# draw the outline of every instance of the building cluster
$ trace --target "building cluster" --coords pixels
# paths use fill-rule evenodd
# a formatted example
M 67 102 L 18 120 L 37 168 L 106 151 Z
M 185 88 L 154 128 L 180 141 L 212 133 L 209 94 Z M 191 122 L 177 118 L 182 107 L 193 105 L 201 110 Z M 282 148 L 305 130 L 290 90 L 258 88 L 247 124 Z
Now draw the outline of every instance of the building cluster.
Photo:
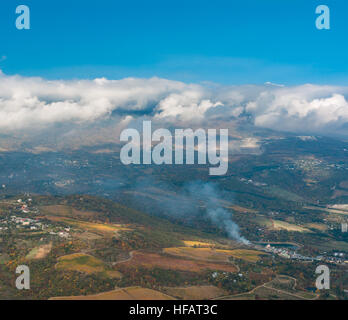
M 264 250 L 267 252 L 272 253 L 284 258 L 311 262 L 317 261 L 321 261 L 330 263 L 341 264 L 348 264 L 348 262 L 345 258 L 345 253 L 340 252 L 336 252 L 331 255 L 326 254 L 328 253 L 314 257 L 305 256 L 297 253 L 296 251 L 287 249 L 285 248 L 277 247 L 273 247 L 269 244 L 268 243 Z
M 0 231 L 3 230 L 7 230 L 11 227 L 14 226 L 18 229 L 19 228 L 24 228 L 32 230 L 40 230 L 44 229 L 45 225 L 36 219 L 26 218 L 25 218 L 18 216 L 13 215 L 9 217 L 6 217 L 0 220 Z
M 17 204 L 14 208 L 13 211 L 11 210 L 12 215 L 4 215 L 0 220 L 0 233 L 7 230 L 17 230 L 40 231 L 45 230 L 47 234 L 60 237 L 66 239 L 70 237 L 70 227 L 59 227 L 48 224 L 31 214 L 39 211 L 36 209 L 29 208 L 29 205 L 32 199 L 28 198 L 26 202 L 21 199 L 16 200 L 20 207 L 19 208 Z
M 246 184 L 251 184 L 257 187 L 267 186 L 267 183 L 259 182 L 253 180 L 251 179 L 241 178 L 239 179 L 242 183 L 243 182 Z
M 70 228 L 64 228 L 64 231 L 56 231 L 58 232 L 50 231 L 49 234 L 52 235 L 56 235 L 62 238 L 65 238 L 66 239 L 70 237 L 70 232 L 69 234 Z

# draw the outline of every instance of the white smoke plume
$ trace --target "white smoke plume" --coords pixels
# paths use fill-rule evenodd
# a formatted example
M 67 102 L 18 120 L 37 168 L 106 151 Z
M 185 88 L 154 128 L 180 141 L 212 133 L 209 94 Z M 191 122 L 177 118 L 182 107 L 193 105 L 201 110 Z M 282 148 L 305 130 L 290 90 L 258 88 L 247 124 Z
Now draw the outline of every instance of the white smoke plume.
M 216 186 L 210 183 L 204 183 L 196 182 L 189 185 L 189 189 L 191 194 L 194 198 L 198 199 L 204 203 L 206 210 L 207 216 L 213 224 L 222 229 L 227 233 L 228 237 L 244 244 L 248 244 L 250 243 L 245 237 L 241 236 L 238 224 L 233 221 L 232 217 L 232 213 L 223 208 L 220 203 L 220 196 Z

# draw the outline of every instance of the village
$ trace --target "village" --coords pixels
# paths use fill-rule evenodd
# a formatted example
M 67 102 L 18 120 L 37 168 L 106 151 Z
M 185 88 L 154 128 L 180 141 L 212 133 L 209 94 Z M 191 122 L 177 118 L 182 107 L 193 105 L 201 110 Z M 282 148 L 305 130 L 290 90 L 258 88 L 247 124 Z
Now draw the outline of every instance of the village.
M 293 248 L 293 250 L 282 247 L 276 247 L 269 244 L 265 245 L 267 246 L 258 248 L 264 251 L 281 257 L 287 259 L 300 260 L 298 261 L 311 262 L 318 261 L 342 265 L 348 265 L 348 258 L 345 253 L 341 252 L 336 252 L 329 254 L 325 252 L 321 255 L 314 257 L 305 256 L 298 253 Z
M 61 238 L 66 239 L 70 238 L 70 234 L 71 228 L 62 226 L 54 225 L 39 217 L 38 216 L 39 212 L 38 208 L 34 207 L 30 207 L 32 199 L 28 198 L 27 200 L 18 199 L 17 201 L 13 203 L 13 208 L 8 212 L 0 218 L 0 234 L 11 231 L 11 232 L 16 231 L 36 233 L 40 234 L 45 235 L 55 236 Z

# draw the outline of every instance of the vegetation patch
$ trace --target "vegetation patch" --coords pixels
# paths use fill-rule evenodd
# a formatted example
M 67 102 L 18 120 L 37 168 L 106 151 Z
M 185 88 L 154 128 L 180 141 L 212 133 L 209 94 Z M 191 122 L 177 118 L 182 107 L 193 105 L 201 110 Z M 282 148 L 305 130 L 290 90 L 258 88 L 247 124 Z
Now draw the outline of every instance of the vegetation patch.
M 163 251 L 168 254 L 187 258 L 206 261 L 223 262 L 228 262 L 230 257 L 232 257 L 250 262 L 257 262 L 264 253 L 260 251 L 243 249 L 237 249 L 231 250 L 208 248 L 181 247 L 176 247 L 174 248 L 165 248 Z
M 157 267 L 165 269 L 178 270 L 196 272 L 202 272 L 206 270 L 219 270 L 229 272 L 236 272 L 237 268 L 233 265 L 228 263 L 213 263 L 202 261 L 197 261 L 179 258 L 169 257 L 154 253 L 138 252 L 134 252 L 132 259 L 127 261 L 123 263 L 119 263 L 118 266 L 134 267 L 135 268 L 138 266 L 142 266 L 146 268 L 152 268 Z
M 62 216 L 71 217 L 81 217 L 79 218 L 86 217 L 95 217 L 100 215 L 100 213 L 92 211 L 84 211 L 78 210 L 70 206 L 64 205 L 48 205 L 46 206 L 41 206 L 40 209 L 41 209 L 43 213 L 50 215 Z
M 124 288 L 110 291 L 92 295 L 80 296 L 56 297 L 50 298 L 50 300 L 175 300 L 174 298 L 158 291 L 146 288 L 136 287 L 127 287 L 129 288 Z
M 50 220 L 59 222 L 63 222 L 69 225 L 74 226 L 83 230 L 85 230 L 97 232 L 101 233 L 105 235 L 113 235 L 118 232 L 121 231 L 130 231 L 131 229 L 122 225 L 118 224 L 110 224 L 94 223 L 85 221 L 77 220 L 63 217 L 49 216 L 51 217 L 46 217 Z
M 278 230 L 285 230 L 289 232 L 311 232 L 309 229 L 293 224 L 286 222 L 278 220 L 272 220 L 273 224 L 273 229 Z
M 51 243 L 41 245 L 31 250 L 26 257 L 26 259 L 31 260 L 41 259 L 46 257 L 50 252 L 52 249 L 52 242 L 49 242 Z
M 101 272 L 112 278 L 120 278 L 121 274 L 117 271 L 108 269 L 104 262 L 90 255 L 82 253 L 76 253 L 68 255 L 58 258 L 58 262 L 56 265 L 56 270 L 76 271 L 85 273 L 89 274 Z
M 215 245 L 216 244 L 206 242 L 198 241 L 184 241 L 182 242 L 186 245 L 184 246 L 191 247 L 202 247 L 202 248 L 206 247 L 210 248 L 208 247 L 214 247 Z
M 170 295 L 184 300 L 206 300 L 215 298 L 227 295 L 228 293 L 227 291 L 212 285 L 204 285 L 200 286 L 178 287 L 172 287 L 174 288 L 168 287 L 163 290 Z

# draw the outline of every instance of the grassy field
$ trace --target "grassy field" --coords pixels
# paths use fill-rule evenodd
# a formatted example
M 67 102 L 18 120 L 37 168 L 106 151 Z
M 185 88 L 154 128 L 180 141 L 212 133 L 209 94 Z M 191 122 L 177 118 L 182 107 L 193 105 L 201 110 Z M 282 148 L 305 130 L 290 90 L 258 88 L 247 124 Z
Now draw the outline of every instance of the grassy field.
M 272 195 L 284 200 L 291 201 L 300 202 L 298 201 L 303 201 L 303 198 L 300 196 L 292 192 L 286 190 L 277 186 L 268 186 L 270 187 L 266 187 L 265 190 Z
M 330 208 L 331 208 L 335 210 L 342 210 L 347 212 L 348 214 L 348 204 L 336 204 L 329 207 Z
M 207 300 L 219 297 L 224 296 L 228 293 L 224 290 L 215 286 L 209 285 L 203 285 L 201 286 L 178 287 L 168 287 L 163 290 L 170 295 L 179 298 L 177 299 L 190 300 Z
M 86 273 L 88 274 L 102 272 L 108 276 L 114 278 L 120 278 L 121 274 L 117 271 L 113 270 L 108 270 L 108 269 L 104 262 L 90 255 L 82 253 L 76 253 L 60 257 L 56 265 L 56 270 L 76 271 Z
M 172 255 L 187 258 L 205 261 L 225 262 L 229 262 L 229 257 L 232 257 L 250 262 L 257 262 L 264 253 L 259 251 L 254 250 L 238 249 L 231 250 L 208 248 L 204 248 L 182 247 L 176 247 L 172 248 L 165 248 L 162 252 Z
M 131 229 L 122 225 L 118 224 L 95 223 L 68 218 L 57 216 L 48 216 L 46 218 L 52 221 L 61 222 L 63 222 L 71 226 L 73 226 L 88 231 L 100 233 L 107 236 L 112 236 L 116 233 L 120 231 L 130 231 Z
M 242 213 L 255 213 L 259 212 L 253 209 L 243 207 L 236 205 L 230 205 L 232 206 L 227 206 L 228 209 L 233 209 L 235 211 Z
M 325 224 L 317 223 L 309 223 L 305 224 L 305 226 L 306 228 L 313 229 L 325 232 L 325 230 L 326 232 L 328 228 Z
M 41 259 L 47 256 L 52 249 L 52 243 L 47 244 L 41 245 L 39 246 L 34 248 L 30 251 L 26 257 L 26 259 L 30 260 Z
M 300 226 L 287 222 L 279 220 L 270 219 L 263 216 L 257 216 L 253 221 L 259 224 L 260 225 L 265 227 L 270 230 L 285 230 L 289 232 L 311 232 L 309 229 L 304 227 Z
M 266 300 L 312 300 L 317 298 L 317 295 L 312 293 L 296 289 L 297 279 L 283 275 L 278 275 L 276 278 L 269 282 L 259 286 L 250 291 L 246 293 L 223 297 L 223 299 L 230 300 L 253 300 L 257 299 Z
M 204 248 L 205 247 L 210 248 L 208 247 L 213 247 L 216 245 L 213 243 L 211 243 L 199 241 L 185 241 L 187 240 L 183 241 L 183 243 L 186 245 L 184 246 L 191 247 L 200 247 Z
M 231 256 L 227 253 L 223 252 L 219 252 L 219 250 L 217 250 L 210 248 L 204 248 L 182 247 L 175 247 L 173 248 L 167 248 L 163 249 L 163 252 L 170 255 L 199 260 L 206 261 L 225 262 L 229 262 L 228 257 Z
M 230 251 L 230 253 L 232 257 L 254 263 L 260 260 L 262 255 L 266 255 L 263 252 L 255 250 L 237 249 Z
M 229 272 L 236 272 L 237 268 L 233 265 L 229 263 L 217 263 L 187 259 L 164 256 L 159 254 L 154 253 L 140 252 L 133 252 L 133 258 L 123 263 L 119 263 L 118 265 L 122 265 L 130 268 L 140 266 L 151 269 L 155 267 L 166 269 L 186 271 L 197 272 L 201 272 L 207 270 L 217 270 Z
M 319 250 L 324 250 L 328 251 L 333 250 L 341 250 L 347 252 L 348 252 L 348 243 L 344 241 L 337 241 L 331 240 L 333 241 L 326 241 L 314 242 L 310 244 L 311 246 L 318 249 Z
M 315 298 L 315 296 L 311 294 L 307 293 L 302 293 L 302 295 L 298 294 L 294 294 L 281 290 L 264 286 L 260 286 L 260 287 L 250 293 L 240 294 L 241 295 L 230 296 L 223 299 L 228 300 L 282 300 L 311 300 Z
M 309 229 L 293 224 L 286 222 L 278 220 L 272 220 L 273 224 L 273 229 L 278 230 L 285 230 L 289 232 L 311 232 Z
M 50 300 L 175 300 L 174 298 L 158 291 L 150 289 L 138 287 L 128 287 L 126 288 L 118 289 L 93 295 L 81 296 L 57 297 L 50 298 Z
M 81 211 L 74 208 L 70 206 L 64 205 L 49 205 L 47 206 L 40 206 L 40 210 L 44 213 L 48 215 L 62 216 L 71 217 L 95 217 L 100 215 L 100 213 L 93 211 Z
M 312 206 L 306 206 L 303 208 L 317 211 L 321 211 L 331 214 L 348 215 L 348 211 L 345 210 L 341 210 L 335 207 L 327 208 Z
M 204 240 L 185 240 L 181 241 L 188 247 L 201 248 L 213 248 L 226 249 L 230 249 L 236 245 L 234 245 L 228 244 L 230 245 L 220 243 L 216 241 L 208 240 Z
M 71 221 L 69 218 L 69 223 L 83 229 L 93 231 L 98 231 L 102 233 L 114 234 L 115 232 L 122 231 L 128 231 L 132 230 L 121 225 L 109 224 L 93 223 L 82 221 Z

